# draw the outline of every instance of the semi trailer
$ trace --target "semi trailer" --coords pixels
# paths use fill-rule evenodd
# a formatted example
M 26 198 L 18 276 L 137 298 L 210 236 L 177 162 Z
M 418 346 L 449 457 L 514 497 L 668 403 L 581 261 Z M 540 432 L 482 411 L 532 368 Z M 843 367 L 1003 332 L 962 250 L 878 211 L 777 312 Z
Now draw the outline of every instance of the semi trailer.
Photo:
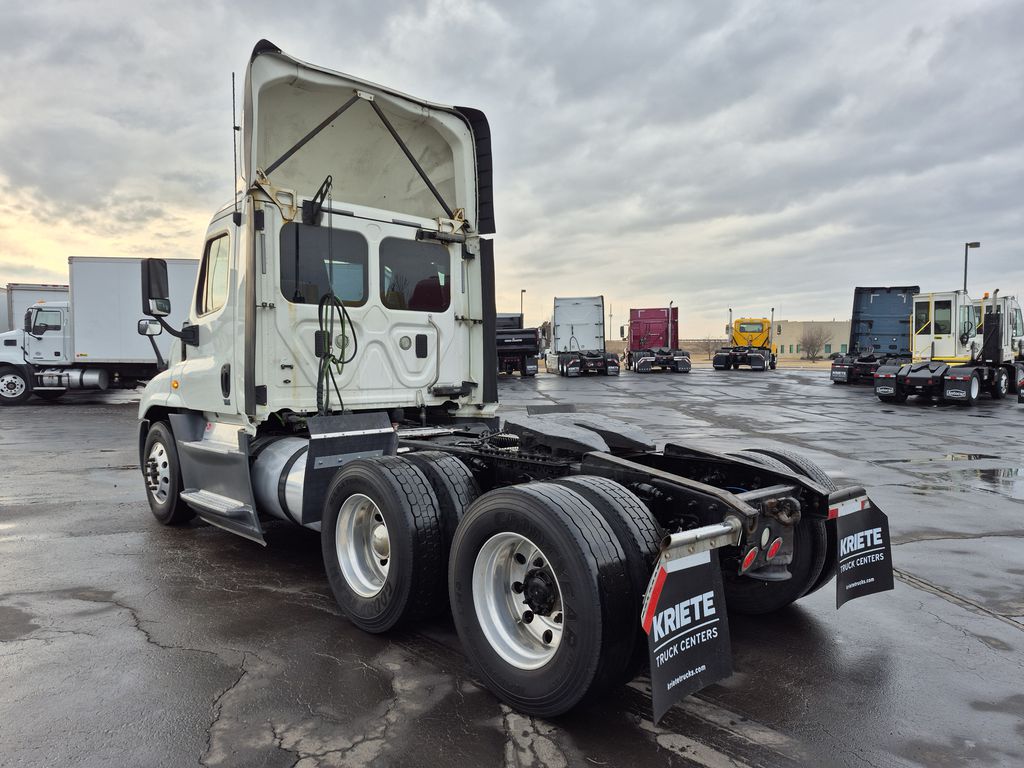
M 60 284 L 18 283 L 8 283 L 5 289 L 0 289 L 3 299 L 0 309 L 0 329 L 4 332 L 21 327 L 26 312 L 30 306 L 43 302 L 67 301 L 69 286 Z
M 882 365 L 874 372 L 874 392 L 885 403 L 903 403 L 912 395 L 969 406 L 975 404 L 984 392 L 998 400 L 1015 391 L 1019 394 L 1024 386 L 1024 321 L 1018 301 L 1014 296 L 1000 296 L 998 290 L 975 301 L 963 290 L 913 295 L 911 361 L 900 365 Z
M 556 370 L 560 376 L 575 377 L 590 373 L 605 375 L 619 375 L 620 363 L 618 355 L 606 350 L 604 296 L 588 297 L 555 297 L 551 326 L 552 337 L 546 357 L 546 366 L 548 371 Z
M 918 286 L 897 286 L 893 287 L 855 287 L 850 336 L 846 354 L 835 357 L 831 365 L 830 378 L 836 384 L 872 383 L 874 379 L 874 372 L 882 365 L 901 365 L 911 360 L 911 344 L 910 319 L 913 296 L 921 291 Z
M 538 359 L 540 352 L 540 331 L 536 328 L 524 328 L 524 316 L 519 313 L 498 313 L 495 318 L 498 373 L 512 374 L 518 371 L 522 377 L 534 377 L 538 370 Z
M 153 320 L 138 331 L 174 335 L 169 367 L 147 383 L 139 408 L 138 454 L 149 508 L 162 525 L 179 525 L 195 517 L 260 544 L 273 544 L 275 518 L 317 534 L 330 589 L 350 622 L 369 633 L 383 633 L 450 609 L 460 641 L 481 682 L 499 698 L 524 713 L 550 717 L 626 682 L 649 660 L 656 718 L 678 698 L 730 674 L 727 612 L 774 613 L 836 578 L 837 604 L 893 585 L 886 520 L 861 487 L 838 488 L 819 467 L 791 452 L 742 446 L 729 455 L 672 440 L 659 450 L 650 435 L 603 415 L 548 408 L 498 417 L 490 128 L 482 111 L 436 104 L 294 59 L 266 40 L 257 43 L 246 71 L 242 131 L 242 188 L 208 225 L 195 295 L 183 324 L 173 324 L 165 262 L 144 262 L 141 306 Z M 221 269 L 228 275 L 224 292 L 213 289 Z
M 64 300 L 37 300 L 24 310 L 19 328 L 0 335 L 0 405 L 16 405 L 25 402 L 33 395 L 44 400 L 53 401 L 74 390 L 132 389 L 158 372 L 162 360 L 169 352 L 169 342 L 157 346 L 138 335 L 138 295 L 141 276 L 141 259 L 135 258 L 69 257 L 70 291 Z M 194 286 L 198 261 L 186 259 L 168 260 L 169 289 L 177 308 L 174 320 L 183 320 L 187 315 L 187 300 Z M 33 289 L 22 291 L 16 300 L 23 300 L 33 296 L 62 296 L 58 286 L 44 286 L 48 291 Z M 226 280 L 226 273 L 217 279 Z
M 691 371 L 691 363 L 689 353 L 679 348 L 678 333 L 678 309 L 671 301 L 668 307 L 631 309 L 628 327 L 620 328 L 620 335 L 627 337 L 626 368 L 638 373 L 648 373 L 656 369 L 687 373 Z
M 715 353 L 712 363 L 715 370 L 737 369 L 744 364 L 754 370 L 776 369 L 777 364 L 777 351 L 773 341 L 774 317 L 774 307 L 770 318 L 739 318 L 734 321 L 731 307 L 729 313 L 729 321 L 725 329 L 730 345 L 720 349 Z

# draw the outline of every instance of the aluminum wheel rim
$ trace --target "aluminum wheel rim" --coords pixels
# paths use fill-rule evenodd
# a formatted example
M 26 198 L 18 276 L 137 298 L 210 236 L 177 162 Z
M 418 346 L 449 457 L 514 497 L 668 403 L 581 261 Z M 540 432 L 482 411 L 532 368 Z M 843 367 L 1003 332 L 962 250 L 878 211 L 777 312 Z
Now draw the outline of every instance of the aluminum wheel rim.
M 1009 388 L 1008 376 L 1004 373 L 998 377 L 997 387 L 1002 395 L 1007 395 Z
M 26 383 L 23 377 L 16 373 L 7 372 L 9 373 L 0 374 L 0 396 L 13 399 L 22 395 L 26 389 Z
M 166 448 L 162 442 L 158 441 L 153 444 L 149 453 L 147 465 L 148 473 L 148 484 L 149 492 L 158 503 L 164 503 L 168 498 L 170 487 L 169 457 Z
M 492 649 L 507 663 L 519 669 L 528 670 L 538 669 L 551 661 L 558 649 L 563 632 L 563 604 L 560 586 L 545 555 L 532 541 L 516 533 L 503 532 L 494 535 L 483 544 L 476 557 L 472 577 L 473 599 L 479 625 Z M 544 616 L 534 612 L 527 603 L 523 588 L 524 581 L 531 572 L 542 572 L 554 587 L 554 604 Z
M 976 376 L 971 377 L 970 390 L 970 396 L 972 400 L 978 398 L 980 394 L 980 379 Z
M 390 566 L 390 539 L 387 527 L 379 507 L 372 499 L 363 494 L 353 494 L 343 501 L 336 528 L 336 551 L 340 570 L 348 585 L 355 593 L 364 598 L 372 598 L 382 590 L 387 580 Z

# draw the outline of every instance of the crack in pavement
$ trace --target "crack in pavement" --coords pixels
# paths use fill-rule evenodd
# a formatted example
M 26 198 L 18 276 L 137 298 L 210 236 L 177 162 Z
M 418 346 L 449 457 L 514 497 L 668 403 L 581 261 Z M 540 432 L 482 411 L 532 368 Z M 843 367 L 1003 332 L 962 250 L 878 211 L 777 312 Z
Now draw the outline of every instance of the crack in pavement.
M 894 575 L 901 581 L 909 586 L 935 595 L 961 607 L 971 609 L 986 616 L 1001 621 L 1018 630 L 1024 630 L 1024 623 L 1012 617 L 1000 614 L 974 601 L 951 592 L 926 580 L 899 569 L 894 569 Z

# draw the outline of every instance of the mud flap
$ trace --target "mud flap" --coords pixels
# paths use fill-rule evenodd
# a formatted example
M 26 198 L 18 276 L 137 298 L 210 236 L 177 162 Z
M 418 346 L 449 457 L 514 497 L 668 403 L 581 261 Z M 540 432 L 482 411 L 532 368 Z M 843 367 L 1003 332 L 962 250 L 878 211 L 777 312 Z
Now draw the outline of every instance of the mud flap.
M 894 589 L 893 569 L 888 521 L 887 516 L 870 501 L 867 496 L 859 496 L 830 507 L 829 514 L 835 522 L 837 560 L 836 565 L 836 608 L 855 598 Z
M 645 595 L 642 614 L 642 626 L 648 638 L 654 721 L 658 722 L 678 700 L 732 674 L 732 659 L 727 616 L 720 567 L 714 550 L 679 557 L 666 548 L 658 561 Z

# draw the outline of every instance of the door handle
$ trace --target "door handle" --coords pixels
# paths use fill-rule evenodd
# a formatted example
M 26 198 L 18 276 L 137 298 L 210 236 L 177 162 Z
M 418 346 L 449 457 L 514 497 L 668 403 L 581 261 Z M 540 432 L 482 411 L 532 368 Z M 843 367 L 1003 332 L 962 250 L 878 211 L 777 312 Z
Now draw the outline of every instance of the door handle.
M 220 376 L 220 380 L 222 395 L 225 399 L 229 398 L 231 385 L 230 378 L 230 364 L 224 364 L 221 369 Z

